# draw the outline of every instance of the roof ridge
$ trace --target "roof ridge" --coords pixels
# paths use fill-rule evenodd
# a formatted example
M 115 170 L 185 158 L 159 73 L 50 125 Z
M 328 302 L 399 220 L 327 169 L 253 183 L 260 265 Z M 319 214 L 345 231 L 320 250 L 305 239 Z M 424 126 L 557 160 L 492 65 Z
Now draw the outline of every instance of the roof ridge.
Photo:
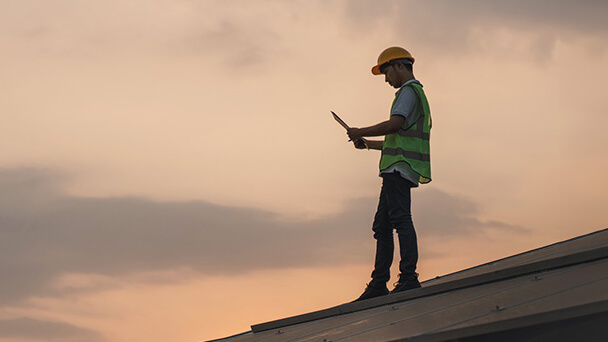
M 499 262 L 511 259 L 543 250 L 549 249 L 554 247 L 560 245 L 585 238 L 602 233 L 608 231 L 608 227 L 600 230 L 589 233 L 553 243 L 545 246 L 540 247 L 530 250 L 522 252 L 498 259 L 457 271 L 432 278 L 426 280 L 421 283 L 423 283 L 437 279 L 459 274 L 490 265 L 495 264 Z
M 548 270 L 562 268 L 578 264 L 591 262 L 602 259 L 608 258 L 608 246 L 601 247 L 551 258 L 520 265 L 513 266 L 497 270 L 491 270 L 487 272 L 445 282 L 391 295 L 374 298 L 364 301 L 352 303 L 347 303 L 321 310 L 250 326 L 253 333 L 274 329 L 354 312 L 365 310 L 372 308 L 406 301 L 417 298 L 425 297 L 437 294 L 499 281 L 528 275 Z M 608 228 L 591 233 L 514 255 L 467 269 L 469 270 L 510 258 L 549 248 L 579 239 L 608 231 Z M 455 273 L 465 272 L 464 270 Z

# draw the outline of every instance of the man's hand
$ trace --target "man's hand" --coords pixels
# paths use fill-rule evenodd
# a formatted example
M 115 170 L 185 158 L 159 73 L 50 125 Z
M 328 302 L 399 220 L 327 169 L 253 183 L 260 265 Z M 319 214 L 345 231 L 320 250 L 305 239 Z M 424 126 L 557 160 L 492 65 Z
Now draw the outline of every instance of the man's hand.
M 367 145 L 365 140 L 361 138 L 353 141 L 354 147 L 358 149 L 369 149 L 369 147 Z
M 363 137 L 383 136 L 388 134 L 395 133 L 401 128 L 404 123 L 405 119 L 402 115 L 392 115 L 390 119 L 372 126 L 360 128 L 351 127 L 350 129 L 347 129 L 347 133 L 350 139 L 354 141 Z
M 347 130 L 347 134 L 352 141 L 355 142 L 361 138 L 363 137 L 362 132 L 361 133 L 362 129 L 352 127 Z

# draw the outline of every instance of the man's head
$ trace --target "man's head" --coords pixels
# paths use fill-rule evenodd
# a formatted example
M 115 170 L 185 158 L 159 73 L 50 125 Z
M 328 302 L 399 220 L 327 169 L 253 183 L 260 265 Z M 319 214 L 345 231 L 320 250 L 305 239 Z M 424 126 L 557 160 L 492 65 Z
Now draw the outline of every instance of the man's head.
M 395 88 L 399 88 L 406 82 L 414 78 L 413 73 L 413 69 L 414 57 L 406 50 L 400 47 L 391 47 L 386 49 L 379 55 L 377 63 L 372 69 L 372 73 L 375 75 L 385 74 L 385 81 Z

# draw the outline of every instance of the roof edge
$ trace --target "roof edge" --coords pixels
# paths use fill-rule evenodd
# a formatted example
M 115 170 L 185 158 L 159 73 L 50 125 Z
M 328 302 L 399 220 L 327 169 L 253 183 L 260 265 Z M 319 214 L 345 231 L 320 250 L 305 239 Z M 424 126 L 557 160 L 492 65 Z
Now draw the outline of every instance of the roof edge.
M 425 297 L 455 290 L 467 288 L 532 274 L 540 272 L 598 260 L 608 258 L 608 246 L 544 260 L 528 264 L 515 266 L 504 269 L 446 282 L 430 286 L 353 303 L 348 303 L 318 311 L 250 326 L 251 330 L 255 333 L 330 317 L 364 310 L 385 305 L 397 303 L 417 298 Z
M 426 280 L 431 281 L 439 278 L 443 278 L 466 272 L 486 266 L 525 255 L 543 250 L 552 248 L 556 246 L 568 243 L 595 235 L 603 233 L 608 231 L 608 228 L 604 228 L 593 232 L 571 238 L 533 249 L 522 252 L 498 259 L 487 262 L 474 266 L 461 270 L 439 276 Z
M 436 332 L 431 334 L 415 336 L 391 341 L 392 342 L 436 342 L 458 340 L 475 336 L 479 336 L 524 328 L 559 321 L 563 321 L 600 314 L 604 314 L 608 312 L 608 300 L 590 303 L 562 309 L 550 311 L 483 324 L 470 327 L 466 327 Z

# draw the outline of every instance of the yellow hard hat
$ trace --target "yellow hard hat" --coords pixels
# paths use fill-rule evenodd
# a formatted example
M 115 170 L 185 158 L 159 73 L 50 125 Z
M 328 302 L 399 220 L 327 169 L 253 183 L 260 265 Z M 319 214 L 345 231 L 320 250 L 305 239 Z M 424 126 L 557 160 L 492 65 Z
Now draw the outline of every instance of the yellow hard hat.
M 393 60 L 400 59 L 410 59 L 413 65 L 415 60 L 413 56 L 409 52 L 403 48 L 399 47 L 389 47 L 383 51 L 379 56 L 377 61 L 377 65 L 374 66 L 371 71 L 374 75 L 378 75 L 382 74 L 380 70 L 380 66 Z

